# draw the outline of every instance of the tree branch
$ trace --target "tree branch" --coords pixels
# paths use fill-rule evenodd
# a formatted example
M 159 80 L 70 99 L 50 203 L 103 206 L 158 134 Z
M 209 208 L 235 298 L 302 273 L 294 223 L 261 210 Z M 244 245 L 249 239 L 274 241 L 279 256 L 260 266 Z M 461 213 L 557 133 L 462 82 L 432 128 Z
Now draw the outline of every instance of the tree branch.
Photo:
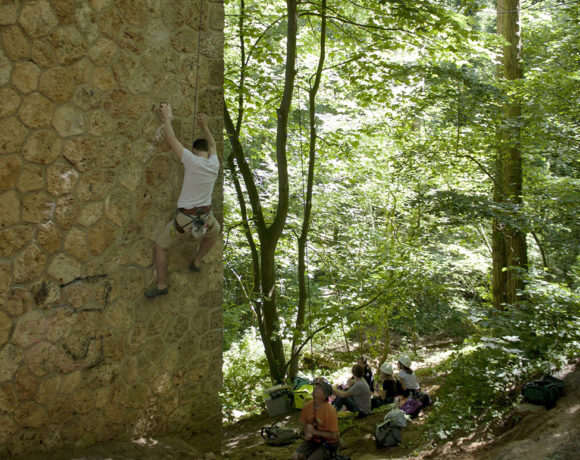
M 227 105 L 224 101 L 224 119 L 226 130 L 232 149 L 232 153 L 228 159 L 228 163 L 231 171 L 235 171 L 233 164 L 233 155 L 237 161 L 237 165 L 242 175 L 250 201 L 254 216 L 256 227 L 259 233 L 264 233 L 266 229 L 259 195 L 253 176 L 245 157 L 243 149 L 233 123 Z
M 287 216 L 289 204 L 289 191 L 287 157 L 288 118 L 292 100 L 296 70 L 297 36 L 297 19 L 296 0 L 287 0 L 288 22 L 284 87 L 283 93 L 279 108 L 277 111 L 277 123 L 276 154 L 278 174 L 278 201 L 276 215 L 271 225 L 268 230 L 275 241 L 279 238 L 283 230 Z

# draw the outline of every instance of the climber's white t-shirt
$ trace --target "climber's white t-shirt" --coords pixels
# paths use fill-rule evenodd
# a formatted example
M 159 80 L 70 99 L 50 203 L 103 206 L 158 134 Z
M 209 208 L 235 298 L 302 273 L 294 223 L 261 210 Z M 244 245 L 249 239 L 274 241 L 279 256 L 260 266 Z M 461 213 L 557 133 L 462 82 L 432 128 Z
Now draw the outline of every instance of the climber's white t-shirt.
M 211 197 L 214 186 L 219 170 L 219 160 L 216 154 L 210 155 L 208 159 L 203 158 L 195 155 L 189 150 L 184 148 L 181 160 L 184 166 L 184 176 L 182 188 L 177 204 L 178 208 L 191 208 L 211 205 Z

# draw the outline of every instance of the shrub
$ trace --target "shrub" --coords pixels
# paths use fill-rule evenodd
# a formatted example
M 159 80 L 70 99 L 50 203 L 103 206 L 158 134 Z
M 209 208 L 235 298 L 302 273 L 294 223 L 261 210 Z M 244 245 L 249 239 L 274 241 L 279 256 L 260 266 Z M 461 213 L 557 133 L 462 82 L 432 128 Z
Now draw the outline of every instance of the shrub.
M 263 353 L 262 344 L 255 329 L 251 328 L 241 341 L 233 343 L 228 351 L 224 352 L 223 379 L 223 385 L 221 396 L 224 417 L 227 421 L 232 421 L 246 415 L 260 413 L 263 407 L 263 391 L 270 386 L 270 378 L 267 363 Z
M 564 285 L 549 282 L 535 272 L 531 274 L 526 292 L 527 300 L 518 306 L 509 306 L 502 312 L 490 310 L 474 317 L 486 335 L 474 340 L 462 351 L 454 354 L 439 370 L 446 374 L 445 381 L 438 394 L 434 409 L 430 414 L 426 434 L 434 439 L 444 439 L 458 433 L 473 429 L 477 426 L 485 425 L 505 415 L 517 400 L 519 389 L 523 383 L 545 373 L 561 368 L 569 357 L 577 356 L 580 342 L 579 295 Z

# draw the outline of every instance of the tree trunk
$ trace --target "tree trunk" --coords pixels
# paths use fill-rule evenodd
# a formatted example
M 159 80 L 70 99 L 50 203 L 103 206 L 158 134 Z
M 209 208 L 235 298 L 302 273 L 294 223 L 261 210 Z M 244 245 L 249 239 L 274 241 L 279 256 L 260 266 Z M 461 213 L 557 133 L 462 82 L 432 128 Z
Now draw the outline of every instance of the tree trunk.
M 265 221 L 258 190 L 250 167 L 245 156 L 240 140 L 241 119 L 243 112 L 243 92 L 240 88 L 238 99 L 238 118 L 235 126 L 226 105 L 224 112 L 225 126 L 237 165 L 229 158 L 228 163 L 230 169 L 237 167 L 242 175 L 253 214 L 253 221 L 258 235 L 259 243 L 259 264 L 256 263 L 255 252 L 252 251 L 254 280 L 259 280 L 259 289 L 258 298 L 255 303 L 259 329 L 271 376 L 274 382 L 283 382 L 286 366 L 277 304 L 275 258 L 277 244 L 285 226 L 288 211 L 289 199 L 287 160 L 287 142 L 288 118 L 294 89 L 297 36 L 297 13 L 296 0 L 287 0 L 287 35 L 285 76 L 283 94 L 277 113 L 276 155 L 278 175 L 278 199 L 276 213 L 273 221 L 269 226 Z M 236 185 L 237 196 L 243 211 L 245 208 L 245 198 Z M 252 249 L 256 249 L 251 231 L 245 231 L 246 237 Z M 245 61 L 242 61 L 240 86 L 244 85 Z M 245 14 L 243 0 L 240 7 L 241 15 Z M 242 57 L 244 54 L 244 42 L 241 38 Z M 243 28 L 243 18 L 240 18 L 240 28 Z M 239 33 L 243 38 L 243 29 Z M 245 226 L 245 230 L 250 228 Z
M 263 318 L 261 332 L 261 337 L 273 382 L 283 382 L 285 374 L 286 363 L 282 340 L 280 333 L 280 326 L 279 315 L 277 306 L 275 258 L 275 251 L 277 240 L 266 237 L 262 240 L 261 249 L 261 258 L 262 276 L 261 283 L 262 287 L 261 298 Z
M 495 217 L 492 222 L 492 292 L 494 309 L 502 309 L 507 302 L 507 273 L 504 268 L 507 267 L 507 259 L 505 241 L 505 227 L 503 223 L 503 218 Z M 504 191 L 503 178 L 504 174 L 503 167 L 503 163 L 500 151 L 496 159 L 495 173 L 494 202 L 502 205 L 504 201 Z
M 493 221 L 493 303 L 496 308 L 501 308 L 503 303 L 517 304 L 524 287 L 524 277 L 527 266 L 527 256 L 526 235 L 518 222 L 522 206 L 522 186 L 523 180 L 520 135 L 521 137 L 521 107 L 518 101 L 511 101 L 506 102 L 504 123 L 500 129 L 498 154 L 496 168 L 496 181 L 494 193 L 494 200 L 501 205 L 503 215 Z M 519 14 L 520 5 L 518 0 L 498 0 L 497 13 L 498 32 L 507 42 L 503 47 L 502 60 L 498 69 L 498 77 L 511 81 L 521 78 L 520 54 L 521 48 Z
M 292 345 L 292 359 L 289 369 L 289 377 L 294 378 L 298 370 L 298 356 L 296 352 L 304 336 L 304 329 L 306 306 L 308 295 L 305 276 L 308 235 L 311 217 L 313 184 L 316 155 L 316 123 L 315 119 L 316 97 L 320 84 L 325 59 L 326 31 L 326 0 L 322 0 L 321 9 L 320 55 L 314 83 L 309 92 L 309 155 L 307 185 L 301 234 L 298 240 L 298 279 L 299 291 L 298 306 Z

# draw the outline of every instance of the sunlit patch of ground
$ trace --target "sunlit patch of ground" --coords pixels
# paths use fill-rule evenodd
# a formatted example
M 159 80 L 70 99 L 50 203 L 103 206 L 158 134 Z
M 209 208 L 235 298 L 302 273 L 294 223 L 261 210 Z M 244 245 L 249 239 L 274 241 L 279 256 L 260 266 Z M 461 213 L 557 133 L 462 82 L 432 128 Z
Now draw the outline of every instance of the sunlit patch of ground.
M 548 411 L 540 406 L 529 407 L 521 406 L 521 414 L 515 413 L 511 419 L 505 421 L 505 428 L 495 436 L 485 432 L 475 432 L 466 437 L 453 440 L 429 453 L 421 457 L 426 459 L 443 460 L 461 459 L 466 460 L 495 460 L 499 459 L 520 460 L 574 460 L 580 458 L 580 407 L 578 395 L 580 391 L 580 367 L 578 363 L 569 366 L 556 376 L 565 381 L 565 393 L 554 409 Z

